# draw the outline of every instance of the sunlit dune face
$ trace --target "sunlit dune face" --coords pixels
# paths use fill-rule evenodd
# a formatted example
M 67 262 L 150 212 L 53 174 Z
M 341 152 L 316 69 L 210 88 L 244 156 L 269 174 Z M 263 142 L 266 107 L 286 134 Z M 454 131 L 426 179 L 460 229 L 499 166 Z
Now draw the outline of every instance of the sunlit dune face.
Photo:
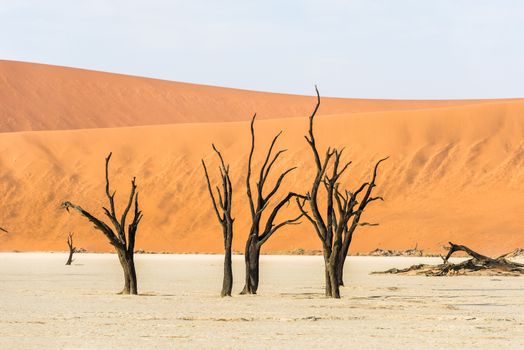
M 257 158 L 276 132 L 283 130 L 280 146 L 289 150 L 275 166 L 275 173 L 292 166 L 299 167 L 286 180 L 282 191 L 304 192 L 311 186 L 313 160 L 303 136 L 307 131 L 307 119 L 316 101 L 311 97 L 270 94 L 193 85 L 47 66 L 0 61 L 0 80 L 9 89 L 0 89 L 0 129 L 6 133 L 0 134 L 0 191 L 3 203 L 0 224 L 10 232 L 0 235 L 0 250 L 66 250 L 67 232 L 74 232 L 77 247 L 95 251 L 111 251 L 103 236 L 82 219 L 59 209 L 61 201 L 70 200 L 102 216 L 104 198 L 104 156 L 113 151 L 111 174 L 118 211 L 126 203 L 131 177 L 136 176 L 144 217 L 137 236 L 137 249 L 177 252 L 222 252 L 222 232 L 213 214 L 200 161 L 203 157 L 210 168 L 216 170 L 217 165 L 211 146 L 212 141 L 218 146 L 231 167 L 235 224 L 234 251 L 243 250 L 249 222 L 249 210 L 245 194 L 245 175 L 249 145 L 249 119 L 255 110 L 261 119 L 257 125 Z M 388 101 L 323 99 L 316 127 L 317 143 L 322 152 L 328 145 L 346 147 L 345 156 L 354 161 L 342 182 L 350 189 L 367 179 L 375 161 L 385 156 L 391 156 L 380 170 L 376 192 L 386 200 L 369 207 L 363 220 L 381 225 L 358 228 L 350 253 L 367 252 L 376 248 L 403 249 L 415 246 L 436 253 L 452 238 L 488 254 L 502 253 L 524 244 L 523 224 L 518 215 L 523 212 L 524 172 L 524 100 L 460 101 Z M 308 223 L 284 228 L 264 246 L 263 252 L 289 252 L 297 249 L 320 250 L 318 239 Z M 296 215 L 295 205 L 290 205 L 281 215 Z

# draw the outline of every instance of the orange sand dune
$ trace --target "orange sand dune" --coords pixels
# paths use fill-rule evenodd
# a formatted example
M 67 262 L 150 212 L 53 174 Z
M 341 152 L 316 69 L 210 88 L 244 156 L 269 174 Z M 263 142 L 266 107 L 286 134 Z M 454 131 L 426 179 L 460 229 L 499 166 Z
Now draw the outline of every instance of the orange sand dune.
M 261 119 L 276 118 L 301 117 L 309 112 L 313 101 L 312 97 L 258 92 L 167 81 L 39 64 L 0 60 L 0 132 L 97 128 L 199 122 L 247 121 L 256 110 Z M 418 101 L 349 99 L 324 98 L 322 114 L 436 108 L 494 102 L 496 100 Z
M 67 231 L 75 231 L 77 246 L 92 250 L 111 251 L 107 241 L 81 216 L 58 209 L 61 201 L 70 200 L 100 215 L 104 197 L 104 155 L 113 151 L 111 173 L 120 206 L 127 196 L 130 177 L 137 176 L 144 214 L 137 241 L 137 249 L 179 252 L 221 252 L 222 233 L 213 215 L 200 164 L 201 157 L 205 158 L 213 171 L 217 163 L 210 146 L 214 141 L 230 163 L 235 191 L 233 212 L 236 219 L 234 249 L 242 250 L 248 226 L 244 179 L 249 141 L 248 121 L 228 123 L 202 123 L 99 129 L 5 133 L 0 135 L 0 192 L 3 198 L 1 214 L 2 225 L 11 231 L 9 235 L 0 235 L 0 250 L 64 250 Z M 437 251 L 449 240 L 467 244 L 488 254 L 500 253 L 524 244 L 524 100 L 506 100 L 434 109 L 391 111 L 367 113 L 349 112 L 317 118 L 317 137 L 321 147 L 329 144 L 346 147 L 347 156 L 355 161 L 344 181 L 351 187 L 368 176 L 372 163 L 384 155 L 392 156 L 380 171 L 378 192 L 385 197 L 386 203 L 377 203 L 366 213 L 365 220 L 380 223 L 379 227 L 362 227 L 356 235 L 352 253 L 365 252 L 377 247 L 401 249 L 417 245 L 424 250 Z M 266 146 L 275 132 L 285 130 L 280 146 L 289 149 L 277 169 L 297 165 L 298 169 L 286 180 L 284 188 L 302 192 L 310 182 L 312 159 L 303 137 L 307 127 L 307 113 L 301 118 L 262 120 L 257 122 L 258 150 Z M 281 230 L 265 246 L 265 252 L 297 249 L 321 249 L 317 237 L 308 222 Z M 133 80 L 162 85 L 178 88 L 185 86 L 172 83 L 94 73 L 120 84 Z M 222 89 L 237 97 L 248 92 Z M 308 105 L 295 106 L 290 102 L 290 108 L 312 109 L 308 99 Z M 58 71 L 67 76 L 68 69 L 48 68 L 50 72 Z M 191 88 L 198 89 L 220 91 L 216 88 Z M 280 99 L 284 96 L 259 94 Z M 287 214 L 295 210 L 291 204 Z M 324 104 L 320 111 L 326 115 Z M 125 122 L 116 118 L 116 124 Z

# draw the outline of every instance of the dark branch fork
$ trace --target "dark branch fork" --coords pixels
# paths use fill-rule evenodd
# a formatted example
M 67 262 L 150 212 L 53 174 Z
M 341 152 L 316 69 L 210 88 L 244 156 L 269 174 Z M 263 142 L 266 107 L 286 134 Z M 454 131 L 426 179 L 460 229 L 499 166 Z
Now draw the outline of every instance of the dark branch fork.
M 373 224 L 365 223 L 360 224 L 360 218 L 366 207 L 370 203 L 377 200 L 383 200 L 382 197 L 372 197 L 372 192 L 376 184 L 377 173 L 379 166 L 386 158 L 379 160 L 375 165 L 371 181 L 361 184 L 355 191 L 341 190 L 340 180 L 342 176 L 351 165 L 351 161 L 343 163 L 342 159 L 343 149 L 327 147 L 323 160 L 318 150 L 314 133 L 314 120 L 320 106 L 320 95 L 317 87 L 315 86 L 317 101 L 314 109 L 309 118 L 309 130 L 305 138 L 313 154 L 316 171 L 310 190 L 304 198 L 297 198 L 296 202 L 301 213 L 313 226 L 317 235 L 322 243 L 326 268 L 326 296 L 330 297 L 339 298 L 339 286 L 343 284 L 343 267 L 355 229 L 359 226 L 369 226 Z M 326 194 L 325 214 L 322 214 L 318 201 L 318 196 L 322 186 Z M 310 209 L 305 209 L 307 203 Z
M 289 168 L 281 172 L 272 186 L 267 186 L 267 182 L 273 168 L 277 161 L 286 151 L 285 149 L 274 151 L 277 142 L 282 132 L 277 133 L 272 140 L 262 163 L 256 183 L 255 191 L 253 191 L 251 180 L 253 170 L 253 157 L 255 149 L 255 126 L 256 114 L 254 114 L 250 124 L 251 140 L 251 147 L 249 152 L 247 173 L 246 180 L 246 192 L 250 208 L 251 216 L 251 228 L 246 243 L 245 253 L 246 273 L 246 281 L 242 294 L 255 294 L 258 288 L 259 274 L 259 260 L 260 250 L 263 244 L 279 230 L 288 225 L 298 224 L 303 214 L 299 214 L 298 216 L 276 223 L 276 219 L 280 211 L 289 203 L 292 198 L 306 198 L 306 196 L 291 192 L 275 204 L 272 209 L 269 209 L 271 201 L 280 189 L 287 175 L 296 169 L 296 167 Z M 265 211 L 269 211 L 265 224 L 262 223 L 262 216 Z
M 68 259 L 66 263 L 66 265 L 71 265 L 71 264 L 73 260 L 73 255 L 76 251 L 76 247 L 74 247 L 73 240 L 73 233 L 69 233 L 68 236 L 67 240 L 67 244 L 69 249 L 69 254 Z
M 105 214 L 109 219 L 113 227 L 91 214 L 80 206 L 68 201 L 63 202 L 61 207 L 67 210 L 72 209 L 76 211 L 93 223 L 95 228 L 103 233 L 109 241 L 110 244 L 114 246 L 124 271 L 124 276 L 125 282 L 122 294 L 138 294 L 137 287 L 136 273 L 134 263 L 134 254 L 135 240 L 138 226 L 143 216 L 142 212 L 139 207 L 137 187 L 135 177 L 131 182 L 131 188 L 129 198 L 120 218 L 117 215 L 114 202 L 116 191 L 111 192 L 109 177 L 109 165 L 112 153 L 109 153 L 105 160 L 105 192 L 110 208 L 102 207 Z M 134 205 L 133 219 L 126 229 L 126 219 L 132 206 Z
M 204 171 L 208 189 L 212 202 L 213 208 L 218 220 L 221 225 L 223 230 L 224 246 L 225 250 L 224 267 L 223 288 L 222 286 L 221 296 L 231 296 L 233 280 L 232 265 L 232 250 L 233 226 L 234 220 L 231 215 L 232 209 L 232 202 L 233 190 L 230 178 L 229 169 L 229 165 L 226 165 L 221 154 L 213 143 L 212 147 L 220 161 L 219 169 L 222 185 L 222 191 L 216 185 L 216 198 L 213 190 L 207 168 L 204 160 L 202 158 L 202 164 Z

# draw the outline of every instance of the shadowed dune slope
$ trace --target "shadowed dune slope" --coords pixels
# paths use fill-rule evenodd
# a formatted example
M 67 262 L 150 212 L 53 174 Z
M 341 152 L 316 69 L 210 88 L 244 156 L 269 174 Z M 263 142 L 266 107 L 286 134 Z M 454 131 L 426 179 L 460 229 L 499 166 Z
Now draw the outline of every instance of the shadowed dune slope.
M 261 119 L 299 117 L 308 114 L 314 101 L 313 97 L 259 92 L 174 82 L 41 64 L 0 60 L 0 132 L 100 128 L 197 122 L 219 122 L 248 120 L 256 110 Z M 492 100 L 422 101 L 348 99 L 324 98 L 322 114 L 434 108 L 484 103 L 492 103 Z
M 0 235 L 0 250 L 65 250 L 67 233 L 74 230 L 77 246 L 100 251 L 111 251 L 104 237 L 76 213 L 68 213 L 58 208 L 61 201 L 70 200 L 101 216 L 104 202 L 104 156 L 112 150 L 111 177 L 120 211 L 128 194 L 131 176 L 137 177 L 144 216 L 137 239 L 137 249 L 178 252 L 220 252 L 222 248 L 222 233 L 212 211 L 200 163 L 201 156 L 205 158 L 215 179 L 217 162 L 211 150 L 211 141 L 218 146 L 231 166 L 234 190 L 234 215 L 236 219 L 234 250 L 242 250 L 248 227 L 248 211 L 244 183 L 249 140 L 249 122 L 241 121 L 228 123 L 202 123 L 99 129 L 5 133 L 0 136 L 0 192 L 2 196 L 2 225 L 10 230 L 9 234 Z M 387 111 L 368 113 L 354 111 L 318 117 L 317 139 L 321 148 L 328 144 L 346 147 L 346 157 L 354 161 L 343 182 L 352 188 L 369 176 L 372 165 L 380 156 L 391 156 L 380 171 L 377 192 L 385 197 L 385 203 L 373 203 L 364 217 L 365 221 L 381 223 L 376 227 L 361 227 L 356 234 L 352 253 L 365 252 L 377 247 L 403 249 L 417 245 L 424 250 L 437 251 L 449 240 L 466 244 L 486 254 L 496 254 L 524 244 L 524 100 L 507 100 L 420 110 Z M 310 97 L 302 117 L 257 121 L 257 150 L 267 146 L 273 134 L 283 129 L 280 146 L 289 149 L 276 169 L 299 166 L 285 181 L 283 189 L 304 192 L 312 179 L 312 158 L 303 137 L 307 129 L 307 116 L 312 106 Z M 320 249 L 318 239 L 308 222 L 280 230 L 265 246 L 264 251 L 288 251 L 296 248 Z M 120 84 L 130 80 L 140 82 L 155 90 L 157 85 L 171 86 L 174 92 L 183 85 L 137 78 L 116 76 L 113 83 Z M 61 72 L 66 77 L 68 69 L 53 68 L 49 72 Z M 331 107 L 327 104 L 321 106 L 322 115 Z M 124 114 L 115 106 L 109 113 Z M 256 165 L 261 163 L 261 154 L 256 152 Z M 283 216 L 295 210 L 291 204 Z M 115 124 L 129 121 L 116 117 Z M 248 93 L 241 91 L 231 91 L 231 95 Z M 216 88 L 192 87 L 212 91 Z M 241 108 L 252 109 L 251 104 Z

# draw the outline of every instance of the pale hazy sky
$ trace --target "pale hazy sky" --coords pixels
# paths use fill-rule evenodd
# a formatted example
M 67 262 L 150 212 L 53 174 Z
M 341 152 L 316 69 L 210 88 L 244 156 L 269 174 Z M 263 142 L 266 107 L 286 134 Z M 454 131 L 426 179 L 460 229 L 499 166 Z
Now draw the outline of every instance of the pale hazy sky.
M 179 1 L 157 0 L 75 0 L 0 0 L 0 58 L 63 65 L 182 81 L 267 91 L 311 94 L 314 83 L 319 84 L 323 95 L 372 98 L 463 98 L 524 97 L 524 0 L 283 0 L 245 1 L 193 0 Z

